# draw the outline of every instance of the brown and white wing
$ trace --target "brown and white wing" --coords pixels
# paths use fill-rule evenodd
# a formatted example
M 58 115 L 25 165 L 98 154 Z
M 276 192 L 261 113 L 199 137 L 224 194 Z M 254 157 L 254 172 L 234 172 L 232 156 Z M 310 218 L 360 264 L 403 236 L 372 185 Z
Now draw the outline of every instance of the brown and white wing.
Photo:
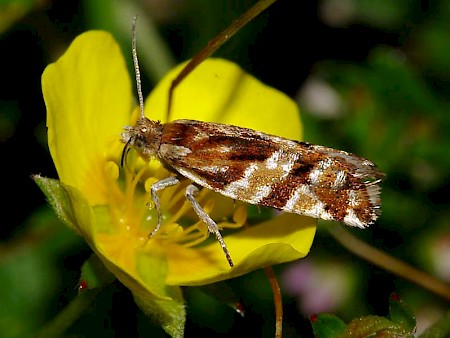
M 370 161 L 345 152 L 311 144 L 289 140 L 244 128 L 228 125 L 187 120 L 177 120 L 164 125 L 158 156 L 183 176 L 202 186 L 232 198 L 253 204 L 273 207 L 285 211 L 323 219 L 341 221 L 351 226 L 366 227 L 375 221 L 380 213 L 380 182 L 383 175 Z

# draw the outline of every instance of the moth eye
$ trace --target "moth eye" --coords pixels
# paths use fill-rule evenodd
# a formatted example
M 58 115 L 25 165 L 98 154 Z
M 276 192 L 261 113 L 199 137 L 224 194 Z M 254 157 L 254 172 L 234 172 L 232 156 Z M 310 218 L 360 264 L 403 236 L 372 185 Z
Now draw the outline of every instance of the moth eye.
M 145 139 L 141 137 L 136 137 L 134 141 L 134 146 L 138 148 L 142 148 L 145 147 Z

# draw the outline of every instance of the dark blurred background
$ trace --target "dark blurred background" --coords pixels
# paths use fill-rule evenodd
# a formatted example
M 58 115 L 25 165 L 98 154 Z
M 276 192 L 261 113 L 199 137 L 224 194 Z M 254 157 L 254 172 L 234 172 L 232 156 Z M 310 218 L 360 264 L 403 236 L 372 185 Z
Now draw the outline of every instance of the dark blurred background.
M 377 224 L 367 230 L 350 230 L 372 245 L 421 269 L 442 280 L 450 282 L 450 104 L 450 1 L 381 0 L 373 1 L 349 0 L 297 1 L 279 0 L 220 49 L 215 55 L 233 60 L 262 81 L 288 94 L 300 104 L 306 141 L 354 152 L 377 163 L 388 176 L 382 188 L 383 213 Z M 138 12 L 143 26 L 138 39 L 144 78 L 144 92 L 149 93 L 159 77 L 172 65 L 190 57 L 255 1 L 245 0 L 116 0 L 112 1 L 38 0 L 5 1 L 0 2 L 0 47 L 1 53 L 0 132 L 2 192 L 0 237 L 0 337 L 23 337 L 33 333 L 50 320 L 76 296 L 80 266 L 90 254 L 90 249 L 58 220 L 46 204 L 44 196 L 30 178 L 31 173 L 57 178 L 46 142 L 45 109 L 39 79 L 46 65 L 56 60 L 77 35 L 89 29 L 105 29 L 111 31 L 120 43 L 131 68 L 130 28 L 132 17 Z M 355 317 L 370 314 L 387 315 L 389 294 L 396 291 L 410 305 L 418 319 L 418 332 L 436 321 L 448 307 L 448 301 L 356 257 L 340 246 L 319 223 L 318 233 L 309 256 L 301 261 L 276 267 L 284 297 L 286 336 L 311 337 L 309 315 L 331 311 L 347 321 Z M 241 301 L 246 313 L 244 318 L 200 288 L 185 288 L 189 316 L 185 336 L 242 336 L 249 330 L 256 336 L 274 336 L 274 314 L 271 290 L 262 271 L 227 282 Z M 163 332 L 140 313 L 128 291 L 116 282 L 101 293 L 91 308 L 68 331 L 67 336 L 164 336 Z M 152 57 L 160 62 L 156 67 L 149 61 Z

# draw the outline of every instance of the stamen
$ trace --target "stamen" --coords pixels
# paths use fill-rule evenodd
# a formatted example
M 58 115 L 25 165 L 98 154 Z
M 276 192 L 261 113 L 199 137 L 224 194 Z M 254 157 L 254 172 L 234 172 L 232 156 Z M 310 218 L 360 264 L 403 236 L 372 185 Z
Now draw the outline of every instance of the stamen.
M 186 201 L 176 213 L 171 216 L 167 222 L 168 223 L 177 223 L 178 220 L 185 214 L 191 210 L 191 205 Z
M 105 172 L 108 178 L 112 180 L 112 181 L 116 181 L 119 177 L 119 169 L 118 165 L 114 162 L 112 161 L 108 161 L 105 166 Z
M 186 200 L 184 195 L 185 185 L 183 184 L 179 184 L 174 188 L 165 190 L 160 199 L 162 205 L 175 205 L 183 203 Z
M 184 229 L 184 233 L 182 239 L 178 242 L 185 247 L 192 247 L 196 245 L 200 244 L 205 241 L 209 236 L 208 226 L 201 221 L 198 222 Z
M 201 236 L 197 236 L 198 238 L 196 239 L 192 236 L 185 236 L 186 241 L 185 243 L 181 243 L 182 246 L 187 247 L 193 247 L 204 242 L 208 237 L 208 234 L 201 234 Z M 199 232 L 198 234 L 200 234 Z
M 237 207 L 233 215 L 233 219 L 236 225 L 236 227 L 242 227 L 247 221 L 247 206 L 243 205 Z
M 105 169 L 107 174 L 111 179 L 111 197 L 115 200 L 110 203 L 112 216 L 119 229 L 134 232 L 137 239 L 141 240 L 144 247 L 153 240 L 162 241 L 164 245 L 175 244 L 185 247 L 193 247 L 201 244 L 211 236 L 206 225 L 201 220 L 187 226 L 180 226 L 179 221 L 192 212 L 192 207 L 185 197 L 186 184 L 182 184 L 173 188 L 160 191 L 160 203 L 163 215 L 169 216 L 163 223 L 161 229 L 154 238 L 147 240 L 148 230 L 156 219 L 151 216 L 148 206 L 152 201 L 150 191 L 152 186 L 162 178 L 166 177 L 165 170 L 142 163 L 139 157 L 130 155 L 123 170 L 123 185 L 119 184 L 119 166 L 115 163 L 108 163 Z M 225 222 L 219 223 L 219 227 L 236 228 L 246 222 L 246 211 L 244 207 L 237 209 L 233 216 L 233 222 L 229 223 Z M 214 208 L 215 200 L 207 197 L 211 195 L 208 190 L 202 190 L 196 199 L 202 203 L 202 207 L 209 215 Z M 142 177 L 146 178 L 144 182 Z
M 132 172 L 132 174 L 129 172 L 125 174 L 125 199 L 126 203 L 125 210 L 129 210 L 133 207 L 133 203 L 135 196 L 136 188 L 141 178 L 146 171 L 147 169 L 145 165 L 136 172 L 137 173 Z
M 184 230 L 186 237 L 193 237 L 194 233 L 197 237 L 199 233 L 200 234 L 201 234 L 207 237 L 208 237 L 209 234 L 208 227 L 201 221 L 198 222 L 190 226 L 184 228 Z
M 111 161 L 107 161 L 104 168 L 104 172 L 106 177 L 108 181 L 108 186 L 114 189 L 108 193 L 111 197 L 111 198 L 120 200 L 123 198 L 123 194 L 117 183 L 119 176 L 119 168 L 117 164 L 115 162 Z

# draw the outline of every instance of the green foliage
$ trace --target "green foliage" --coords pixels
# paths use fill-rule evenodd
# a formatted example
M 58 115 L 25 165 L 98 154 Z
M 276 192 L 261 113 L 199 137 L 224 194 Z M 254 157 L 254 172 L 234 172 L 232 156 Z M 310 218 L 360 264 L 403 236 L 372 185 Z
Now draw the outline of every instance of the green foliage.
M 346 324 L 340 319 L 336 316 L 331 314 L 323 314 L 317 315 L 312 316 L 311 321 L 313 329 L 314 334 L 316 338 L 331 338 L 336 337 L 340 335 L 344 332 L 346 328 Z
M 61 282 L 68 277 L 63 276 L 64 263 L 61 259 L 70 250 L 80 251 L 83 247 L 82 240 L 61 223 L 50 208 L 40 208 L 30 218 L 25 232 L 18 234 L 9 244 L 1 247 L 0 272 L 0 297 L 1 301 L 0 312 L 0 336 L 6 338 L 16 338 L 30 336 L 42 327 L 48 319 L 59 311 L 57 299 L 66 291 L 61 288 Z M 73 297 L 76 293 L 74 289 L 68 296 Z
M 390 299 L 390 303 L 389 318 L 371 315 L 354 319 L 347 325 L 335 315 L 327 314 L 322 314 L 311 318 L 314 334 L 316 338 L 353 338 L 361 337 L 372 338 L 379 337 L 414 337 L 414 333 L 416 328 L 416 323 L 415 318 L 405 304 L 401 301 L 397 295 L 393 295 Z
M 398 294 L 392 294 L 389 300 L 389 316 L 390 320 L 400 326 L 406 330 L 410 332 L 414 332 L 416 325 L 416 319 L 410 308 L 400 298 Z

